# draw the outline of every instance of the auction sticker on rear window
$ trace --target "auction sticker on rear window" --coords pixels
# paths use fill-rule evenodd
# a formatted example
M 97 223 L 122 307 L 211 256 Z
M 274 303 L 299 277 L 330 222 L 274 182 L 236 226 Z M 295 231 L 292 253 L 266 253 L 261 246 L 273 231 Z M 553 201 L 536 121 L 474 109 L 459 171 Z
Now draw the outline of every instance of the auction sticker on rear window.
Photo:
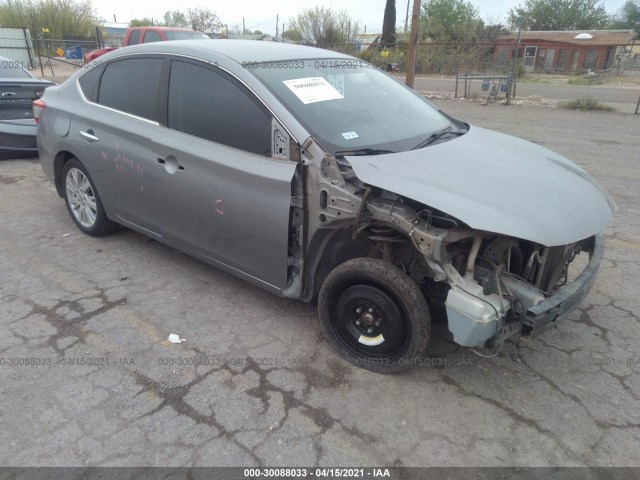
M 341 99 L 345 97 L 337 90 L 323 77 L 311 77 L 307 78 L 287 80 L 282 82 L 305 104 L 313 103 L 330 100 Z

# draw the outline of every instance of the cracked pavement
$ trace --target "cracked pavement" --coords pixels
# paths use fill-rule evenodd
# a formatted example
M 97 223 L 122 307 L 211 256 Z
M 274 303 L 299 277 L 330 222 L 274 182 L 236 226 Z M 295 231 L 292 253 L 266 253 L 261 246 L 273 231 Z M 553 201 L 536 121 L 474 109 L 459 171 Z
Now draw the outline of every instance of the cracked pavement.
M 597 282 L 581 307 L 550 333 L 506 347 L 497 358 L 482 358 L 451 343 L 445 325 L 435 324 L 428 359 L 402 375 L 382 376 L 350 366 L 334 353 L 321 332 L 314 306 L 279 298 L 127 229 L 99 239 L 84 236 L 74 225 L 36 160 L 0 160 L 0 332 L 0 466 L 640 466 L 640 324 L 640 287 L 637 281 L 640 239 L 640 140 L 637 117 L 621 114 L 482 105 L 461 101 L 435 102 L 458 118 L 534 141 L 564 154 L 586 168 L 614 196 L 619 212 L 606 233 L 605 256 Z M 166 337 L 174 332 L 187 342 L 170 345 Z

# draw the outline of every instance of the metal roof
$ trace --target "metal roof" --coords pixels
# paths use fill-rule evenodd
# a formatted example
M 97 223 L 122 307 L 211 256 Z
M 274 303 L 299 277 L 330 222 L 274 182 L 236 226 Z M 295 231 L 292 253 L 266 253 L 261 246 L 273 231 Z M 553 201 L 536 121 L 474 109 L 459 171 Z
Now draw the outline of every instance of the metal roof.
M 553 43 L 560 43 L 577 45 L 596 46 L 618 46 L 630 44 L 637 34 L 632 30 L 571 30 L 569 31 L 522 31 L 521 42 L 534 41 L 543 41 Z M 507 34 L 497 37 L 497 43 L 514 43 L 517 37 L 517 33 Z M 583 33 L 591 34 L 592 38 L 574 38 Z

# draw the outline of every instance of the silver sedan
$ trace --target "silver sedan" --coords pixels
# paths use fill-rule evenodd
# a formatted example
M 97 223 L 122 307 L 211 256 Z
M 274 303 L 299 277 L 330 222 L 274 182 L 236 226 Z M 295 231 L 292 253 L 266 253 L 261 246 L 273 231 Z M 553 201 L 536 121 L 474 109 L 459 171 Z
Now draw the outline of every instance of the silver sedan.
M 38 145 L 43 169 L 56 186 L 78 228 L 89 235 L 100 236 L 124 226 L 172 246 L 280 296 L 318 302 L 319 317 L 329 340 L 348 362 L 378 372 L 397 372 L 421 361 L 427 353 L 432 314 L 443 314 L 454 341 L 483 355 L 497 355 L 506 340 L 544 332 L 571 312 L 590 291 L 603 253 L 602 233 L 616 209 L 609 198 L 586 172 L 562 156 L 531 143 L 469 125 L 448 115 L 385 73 L 356 58 L 315 48 L 251 41 L 207 40 L 166 42 L 127 47 L 105 55 L 60 86 L 49 88 L 33 109 L 39 122 Z

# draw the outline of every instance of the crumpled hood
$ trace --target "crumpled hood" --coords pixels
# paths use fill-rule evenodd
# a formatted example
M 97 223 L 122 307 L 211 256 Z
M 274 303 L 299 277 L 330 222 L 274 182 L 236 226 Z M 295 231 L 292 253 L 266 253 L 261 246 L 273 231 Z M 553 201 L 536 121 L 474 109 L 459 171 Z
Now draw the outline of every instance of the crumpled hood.
M 563 156 L 532 143 L 504 134 L 472 126 L 465 135 L 417 150 L 374 156 L 347 156 L 358 178 L 366 183 L 414 200 L 444 212 L 462 221 L 473 228 L 529 240 L 547 246 L 565 245 L 588 237 L 604 229 L 614 216 L 615 204 L 589 174 Z

